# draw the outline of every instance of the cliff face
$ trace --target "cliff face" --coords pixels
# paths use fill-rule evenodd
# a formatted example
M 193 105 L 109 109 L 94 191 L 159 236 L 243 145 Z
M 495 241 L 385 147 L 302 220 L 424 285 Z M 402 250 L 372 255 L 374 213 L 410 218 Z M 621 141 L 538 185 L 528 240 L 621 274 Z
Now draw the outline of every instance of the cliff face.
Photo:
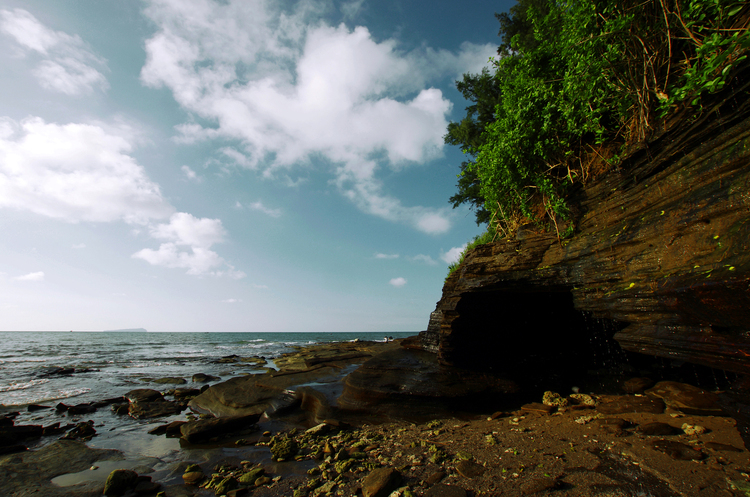
M 579 330 L 594 326 L 616 331 L 614 338 L 626 350 L 690 362 L 739 373 L 750 373 L 750 128 L 750 114 L 746 88 L 739 88 L 699 120 L 678 122 L 642 148 L 631 153 L 619 169 L 602 175 L 579 192 L 581 211 L 573 237 L 560 241 L 555 234 L 521 231 L 516 238 L 483 245 L 470 252 L 461 266 L 447 279 L 428 331 L 423 333 L 422 342 L 435 349 L 442 364 L 473 367 L 482 362 L 501 371 L 537 353 L 553 359 L 556 351 L 578 350 L 589 354 L 597 348 Z

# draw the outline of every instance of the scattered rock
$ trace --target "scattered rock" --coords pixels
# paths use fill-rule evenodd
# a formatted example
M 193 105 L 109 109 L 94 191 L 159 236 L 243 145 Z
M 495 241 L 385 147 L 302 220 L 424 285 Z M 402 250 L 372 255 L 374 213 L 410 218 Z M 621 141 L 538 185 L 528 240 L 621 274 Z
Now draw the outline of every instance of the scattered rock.
M 182 476 L 184 483 L 188 485 L 198 485 L 202 480 L 203 482 L 205 476 L 201 469 L 200 471 L 193 471 L 185 472 Z
M 218 381 L 221 379 L 218 377 L 202 373 L 198 373 L 192 376 L 192 382 L 197 383 L 204 383 L 209 382 Z
M 467 478 L 475 478 L 480 476 L 484 474 L 485 470 L 484 466 L 468 460 L 463 460 L 456 465 L 456 470 L 463 476 Z
M 185 405 L 177 402 L 162 400 L 159 401 L 147 402 L 132 402 L 129 407 L 128 412 L 130 416 L 136 419 L 146 419 L 177 414 L 183 411 L 186 407 Z
M 158 426 L 148 431 L 149 434 L 158 435 L 166 434 L 167 437 L 181 437 L 181 426 L 185 424 L 185 421 L 175 421 L 170 423 Z
M 89 420 L 89 421 L 76 424 L 74 428 L 67 432 L 61 439 L 75 439 L 85 441 L 91 440 L 92 437 L 96 435 L 96 431 L 93 426 L 94 425 L 93 421 Z
M 129 391 L 125 394 L 125 398 L 131 403 L 148 402 L 152 402 L 156 401 L 163 400 L 163 395 L 159 391 L 152 389 L 142 388 L 144 389 L 137 389 Z
M 425 481 L 427 485 L 432 486 L 438 483 L 446 477 L 446 473 L 443 471 L 439 471 L 430 475 Z
M 365 478 L 362 483 L 362 491 L 364 497 L 386 497 L 392 492 L 398 488 L 401 482 L 402 478 L 401 474 L 396 470 L 392 468 L 379 468 L 371 471 Z
M 204 419 L 188 422 L 180 426 L 182 438 L 188 442 L 193 443 L 203 443 L 214 437 L 221 437 L 231 433 L 253 428 L 260 416 L 260 414 L 229 418 L 220 418 Z
M 153 379 L 151 382 L 159 384 L 183 384 L 187 383 L 185 379 L 180 377 L 162 377 L 164 378 Z
M 564 407 L 568 405 L 568 399 L 564 398 L 558 393 L 550 391 L 544 391 L 542 403 L 547 406 Z
M 138 477 L 137 473 L 131 470 L 123 469 L 118 469 L 111 472 L 105 483 L 103 495 L 110 497 L 116 497 L 124 495 L 129 490 L 135 486 Z
M 580 393 L 574 393 L 569 396 L 569 399 L 572 399 L 577 405 L 588 406 L 596 406 L 597 402 L 591 395 Z
M 682 426 L 682 430 L 685 434 L 689 436 L 701 435 L 709 431 L 705 427 L 698 425 L 692 425 L 685 422 Z
M 29 412 L 33 412 L 41 410 L 50 409 L 53 407 L 51 406 L 46 406 L 35 404 L 31 404 L 27 406 L 28 413 Z

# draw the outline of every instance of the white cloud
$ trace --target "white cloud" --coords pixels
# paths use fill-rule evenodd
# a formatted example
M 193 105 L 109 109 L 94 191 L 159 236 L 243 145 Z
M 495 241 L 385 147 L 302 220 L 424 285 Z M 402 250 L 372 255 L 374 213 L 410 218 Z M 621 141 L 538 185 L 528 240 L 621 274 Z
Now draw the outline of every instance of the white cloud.
M 159 219 L 169 216 L 174 209 L 163 199 L 159 186 L 148 178 L 144 169 L 128 153 L 133 149 L 128 139 L 98 125 L 72 123 L 63 125 L 48 123 L 37 117 L 30 117 L 18 123 L 8 118 L 0 117 L 0 207 L 29 211 L 46 216 L 71 222 L 87 221 L 104 222 L 123 220 L 129 223 L 144 224 L 150 219 Z
M 448 264 L 451 264 L 458 261 L 462 253 L 466 248 L 467 244 L 465 244 L 459 247 L 454 247 L 444 253 L 439 257 Z
M 394 278 L 389 281 L 389 284 L 395 287 L 402 287 L 407 284 L 407 280 L 405 278 L 401 277 L 396 277 L 398 278 Z
M 189 274 L 199 275 L 208 274 L 242 278 L 246 274 L 236 270 L 210 248 L 223 240 L 227 233 L 219 219 L 197 218 L 188 213 L 178 212 L 163 198 L 159 186 L 149 179 L 144 169 L 128 153 L 132 150 L 130 129 L 121 129 L 123 136 L 114 133 L 119 128 L 101 125 L 45 123 L 41 118 L 32 117 L 18 123 L 8 118 L 0 118 L 0 207 L 26 211 L 69 222 L 109 222 L 121 220 L 137 227 L 148 226 L 151 237 L 165 241 L 158 250 L 144 249 L 133 255 L 155 265 L 187 269 Z M 168 217 L 169 223 L 156 224 L 152 222 Z
M 249 205 L 251 209 L 259 211 L 269 216 L 276 218 L 280 217 L 282 215 L 282 211 L 279 209 L 268 208 L 260 200 Z
M 373 256 L 377 259 L 395 259 L 399 258 L 399 254 L 391 254 L 377 253 Z
M 189 167 L 185 165 L 183 165 L 182 167 L 181 165 L 181 170 L 188 180 L 196 182 L 199 182 L 203 179 L 198 176 L 196 172 Z
M 441 157 L 450 103 L 438 89 L 429 88 L 429 81 L 448 75 L 452 77 L 488 58 L 489 48 L 465 43 L 457 53 L 422 49 L 404 53 L 395 40 L 376 41 L 365 27 L 328 26 L 319 18 L 326 5 L 310 0 L 285 10 L 279 2 L 256 0 L 229 0 L 220 4 L 206 0 L 167 1 L 151 0 L 144 12 L 159 28 L 146 43 L 147 60 L 140 77 L 147 86 L 170 88 L 177 102 L 205 124 L 187 123 L 178 127 L 178 140 L 186 143 L 213 138 L 234 139 L 240 146 L 222 148 L 221 153 L 238 166 L 257 170 L 265 177 L 284 177 L 283 171 L 298 167 L 309 167 L 312 158 L 323 158 L 333 165 L 334 185 L 362 211 L 432 234 L 443 233 L 450 228 L 449 210 L 406 206 L 386 192 L 379 177 L 384 168 L 399 168 Z M 350 14 L 360 8 L 356 1 L 341 7 Z
M 82 249 L 86 248 L 86 244 L 85 243 L 82 243 L 78 244 L 74 244 L 70 247 L 73 249 Z
M 410 260 L 417 262 L 422 262 L 428 265 L 436 265 L 437 263 L 431 256 L 423 254 L 419 254 L 415 256 L 410 258 Z
M 242 300 L 241 299 L 229 298 L 231 299 L 227 299 L 220 301 L 223 303 L 227 303 L 232 304 L 242 302 Z
M 186 269 L 188 274 L 195 275 L 229 276 L 234 279 L 240 279 L 246 276 L 244 272 L 238 271 L 211 249 L 214 244 L 221 243 L 227 233 L 219 219 L 197 218 L 188 213 L 178 212 L 171 216 L 169 223 L 155 225 L 150 228 L 150 233 L 153 238 L 166 241 L 156 250 L 146 248 L 134 253 L 132 257 L 144 260 L 152 265 Z
M 41 60 L 33 71 L 43 88 L 71 95 L 79 95 L 91 93 L 96 88 L 104 90 L 108 88 L 108 83 L 104 75 L 93 66 L 102 68 L 106 67 L 105 61 L 90 50 L 79 36 L 49 29 L 41 23 L 28 11 L 21 9 L 0 10 L 0 31 L 13 39 L 24 54 L 32 53 Z
M 24 275 L 13 278 L 18 281 L 24 281 L 39 282 L 44 281 L 44 276 L 45 276 L 44 272 L 40 271 L 38 272 L 34 272 Z

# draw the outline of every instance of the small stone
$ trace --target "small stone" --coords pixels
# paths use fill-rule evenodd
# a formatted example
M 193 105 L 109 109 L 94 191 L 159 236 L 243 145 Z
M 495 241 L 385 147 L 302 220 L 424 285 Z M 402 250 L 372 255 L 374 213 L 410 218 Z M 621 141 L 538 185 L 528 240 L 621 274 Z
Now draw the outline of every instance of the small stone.
M 258 478 L 257 478 L 255 482 L 255 486 L 258 487 L 265 485 L 266 485 L 272 482 L 272 479 L 266 476 L 262 476 Z
M 691 425 L 687 423 L 684 423 L 681 428 L 685 434 L 689 436 L 701 435 L 709 431 L 705 427 L 698 425 Z
M 205 477 L 202 471 L 194 471 L 188 472 L 183 474 L 182 477 L 185 484 L 192 485 L 196 485 L 202 481 Z
M 379 468 L 370 472 L 365 478 L 362 483 L 362 491 L 364 497 L 387 497 L 390 493 L 398 488 L 401 481 L 401 474 L 396 470 L 392 468 Z
M 546 391 L 543 395 L 542 403 L 547 406 L 564 407 L 568 405 L 568 399 L 564 398 L 558 393 L 550 391 Z
M 442 471 L 438 471 L 430 475 L 425 481 L 427 485 L 432 486 L 438 483 L 446 477 L 446 472 Z
M 486 469 L 481 465 L 474 462 L 466 460 L 460 462 L 455 466 L 458 473 L 467 478 L 475 478 L 480 476 L 484 473 Z
M 591 395 L 580 393 L 574 393 L 569 396 L 569 398 L 575 400 L 579 405 L 590 406 L 595 406 L 597 403 L 595 399 Z
M 137 473 L 131 470 L 121 469 L 112 471 L 105 482 L 103 494 L 109 497 L 117 497 L 123 495 L 134 486 L 138 477 Z

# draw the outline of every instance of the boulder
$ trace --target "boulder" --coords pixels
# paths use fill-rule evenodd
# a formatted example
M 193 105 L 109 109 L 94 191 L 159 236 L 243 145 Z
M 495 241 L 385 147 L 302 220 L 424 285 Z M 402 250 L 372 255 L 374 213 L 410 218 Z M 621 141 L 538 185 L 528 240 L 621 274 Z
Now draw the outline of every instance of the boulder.
M 362 492 L 364 497 L 387 497 L 392 492 L 398 488 L 401 482 L 402 478 L 401 474 L 396 470 L 392 468 L 379 468 L 371 471 L 362 482 Z
M 129 406 L 128 412 L 130 416 L 136 419 L 147 419 L 178 414 L 186 408 L 185 404 L 163 400 L 161 401 L 147 402 L 132 402 Z
M 163 384 L 183 384 L 187 383 L 185 379 L 180 377 L 161 377 L 163 378 L 159 378 L 151 380 L 152 383 Z
M 142 388 L 144 389 L 138 389 L 132 390 L 126 393 L 125 397 L 130 403 L 141 402 L 151 402 L 161 400 L 163 399 L 163 395 L 159 391 L 152 389 Z
M 111 472 L 105 483 L 103 494 L 108 497 L 117 497 L 122 496 L 130 490 L 135 487 L 137 481 L 138 475 L 137 473 L 131 470 L 123 469 L 116 469 Z
M 261 414 L 254 414 L 245 416 L 205 419 L 187 422 L 180 427 L 180 431 L 183 439 L 188 442 L 196 444 L 200 443 L 204 443 L 214 438 L 220 438 L 228 435 L 234 433 L 253 428 L 259 419 Z
M 221 383 L 213 385 L 196 397 L 192 398 L 188 404 L 193 411 L 210 414 L 217 417 L 234 417 L 261 414 L 269 407 L 269 400 L 278 395 L 278 391 L 256 386 L 256 374 L 240 377 L 236 377 Z
M 208 382 L 217 381 L 221 379 L 218 377 L 202 373 L 197 373 L 192 376 L 192 382 L 199 383 L 204 383 Z
M 91 440 L 96 434 L 96 431 L 93 426 L 94 422 L 90 420 L 86 422 L 81 422 L 77 424 L 60 439 L 73 439 L 85 441 Z

